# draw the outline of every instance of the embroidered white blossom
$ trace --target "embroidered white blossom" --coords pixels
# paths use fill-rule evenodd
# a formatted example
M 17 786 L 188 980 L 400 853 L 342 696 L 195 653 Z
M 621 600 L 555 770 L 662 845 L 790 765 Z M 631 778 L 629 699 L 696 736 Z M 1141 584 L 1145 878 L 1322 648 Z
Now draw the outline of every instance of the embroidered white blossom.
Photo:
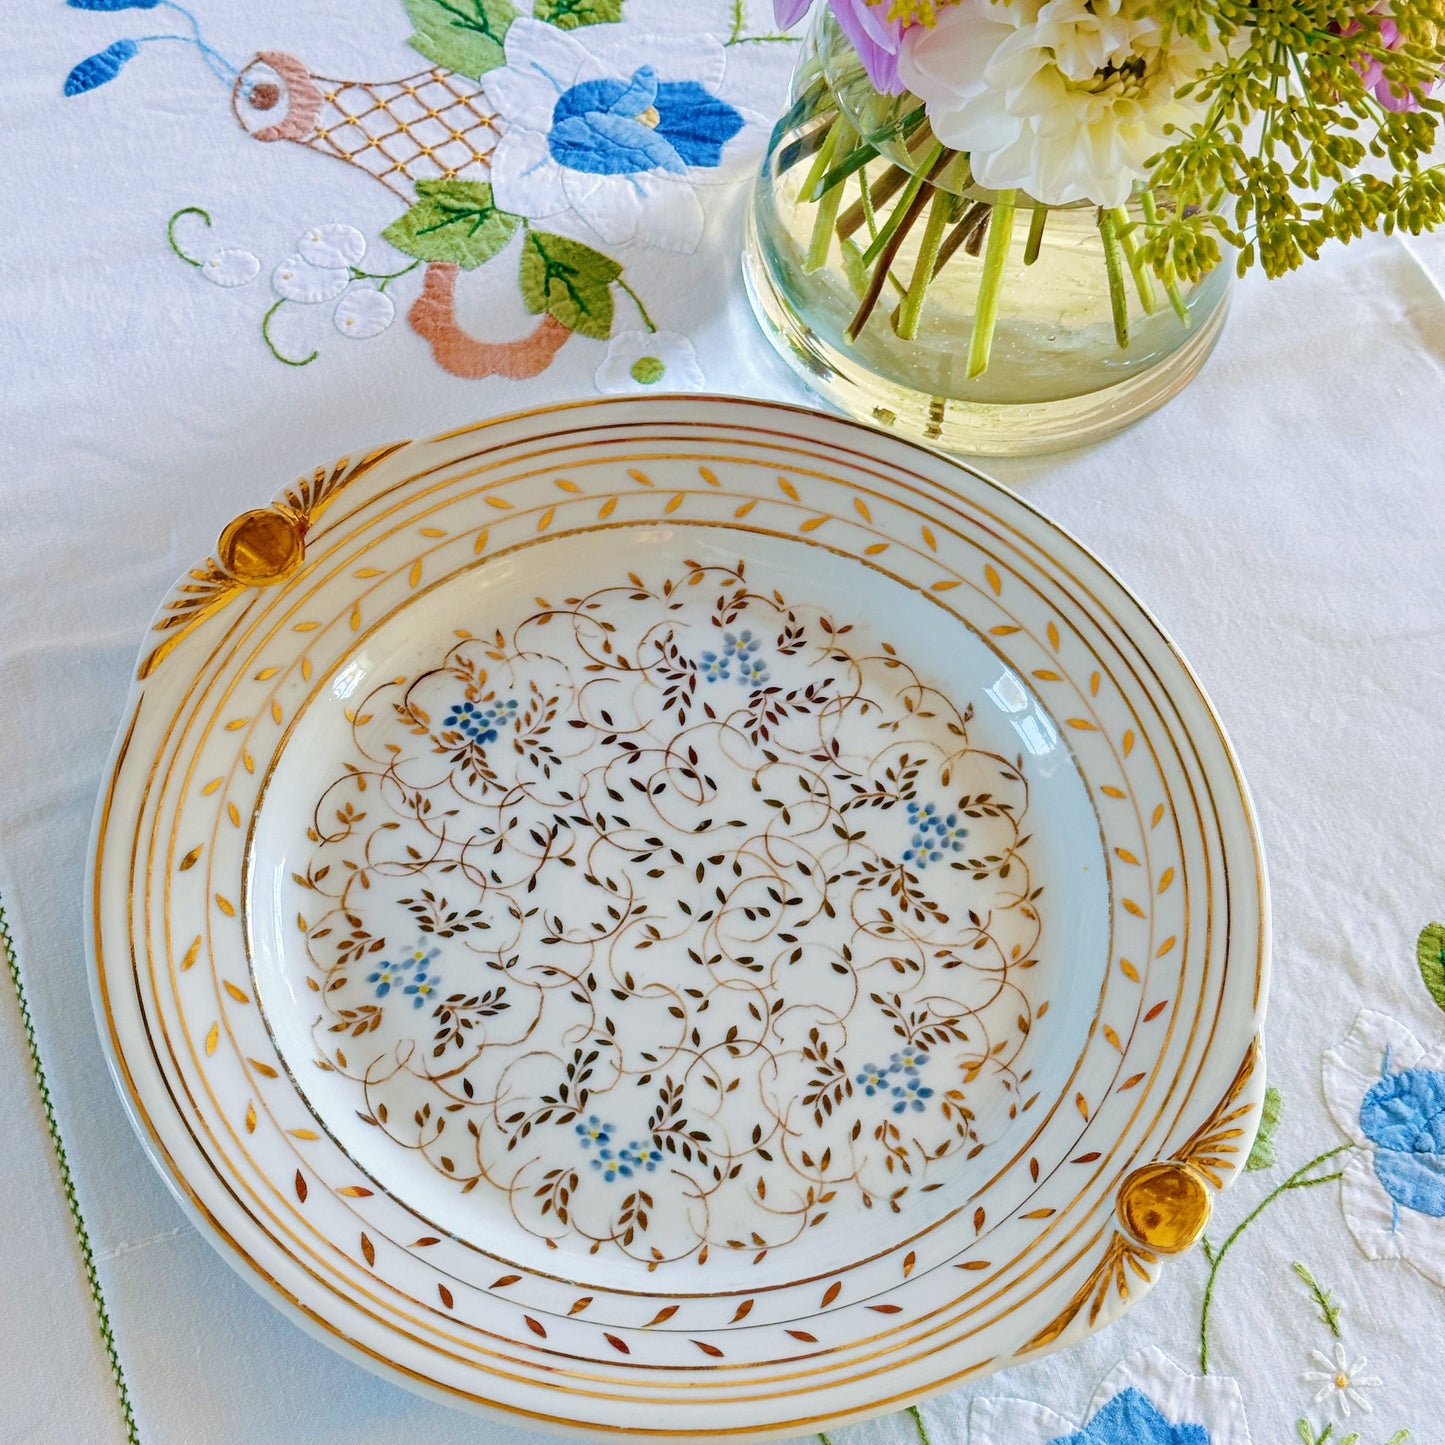
M 1203 66 L 1209 52 L 1168 29 L 1144 0 L 962 0 L 939 11 L 935 26 L 910 29 L 900 52 L 900 76 L 926 104 L 934 134 L 945 144 L 968 153 L 976 182 L 991 189 L 1019 189 L 1050 206 L 1085 200 L 1106 207 L 1122 206 L 1146 171 L 1146 161 L 1169 144 L 1171 127 L 1187 128 L 1199 113 L 1198 103 L 1175 99 L 1175 91 Z
M 329 223 L 310 228 L 298 242 L 297 251 L 300 257 L 311 265 L 324 268 L 351 267 L 358 266 L 366 251 L 366 240 L 357 228 L 344 223 Z
M 346 291 L 338 302 L 333 315 L 334 325 L 339 332 L 354 339 L 366 339 L 377 335 L 391 324 L 395 315 L 395 305 L 384 292 L 371 285 L 357 285 Z
M 315 304 L 334 299 L 346 289 L 352 278 L 350 269 L 344 266 L 332 267 L 316 266 L 306 261 L 298 252 L 286 257 L 272 272 L 272 283 L 276 292 L 285 299 L 304 304 Z
M 603 393 L 618 393 L 642 390 L 673 391 L 702 389 L 706 383 L 693 346 L 687 338 L 674 332 L 633 330 L 617 334 L 611 340 L 606 357 L 596 372 L 594 385 Z
M 212 284 L 225 288 L 231 288 L 247 284 L 260 272 L 260 262 L 254 254 L 241 248 L 224 248 L 213 253 L 200 266 L 202 276 Z
M 1303 1372 L 1302 1380 L 1318 1386 L 1314 1399 L 1317 1404 L 1329 1397 L 1332 1404 L 1338 1407 L 1345 1418 L 1350 1418 L 1352 1405 L 1369 1414 L 1373 1407 L 1362 1392 L 1382 1385 L 1380 1377 L 1362 1375 L 1367 1362 L 1363 1356 L 1350 1364 L 1342 1344 L 1336 1342 L 1333 1360 L 1317 1350 L 1311 1350 L 1311 1357 L 1323 1368 Z

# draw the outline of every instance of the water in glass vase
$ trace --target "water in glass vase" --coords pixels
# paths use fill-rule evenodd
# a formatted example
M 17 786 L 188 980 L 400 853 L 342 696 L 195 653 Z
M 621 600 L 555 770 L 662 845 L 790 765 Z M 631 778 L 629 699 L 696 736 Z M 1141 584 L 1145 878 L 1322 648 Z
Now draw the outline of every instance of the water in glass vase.
M 826 9 L 815 23 L 795 73 L 791 107 L 775 130 L 753 197 L 743 270 L 754 309 L 775 346 L 811 387 L 846 412 L 946 450 L 975 455 L 1015 455 L 1060 449 L 1106 436 L 1164 404 L 1197 373 L 1216 342 L 1227 311 L 1230 268 L 1219 264 L 1195 284 L 1157 275 L 1138 256 L 1139 240 L 1158 213 L 1147 195 L 1109 213 L 1089 204 L 1042 208 L 1020 193 L 992 192 L 972 186 L 967 161 L 935 143 L 916 98 L 880 96 Z

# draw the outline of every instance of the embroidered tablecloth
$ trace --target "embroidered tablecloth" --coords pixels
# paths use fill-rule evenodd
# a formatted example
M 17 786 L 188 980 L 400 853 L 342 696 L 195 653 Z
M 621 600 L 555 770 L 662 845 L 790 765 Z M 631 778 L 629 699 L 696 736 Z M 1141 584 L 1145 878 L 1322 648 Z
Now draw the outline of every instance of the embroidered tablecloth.
M 449 1412 L 371 1377 L 295 1329 L 246 1287 L 184 1220 L 132 1137 L 95 1040 L 84 960 L 81 903 L 89 814 L 142 631 L 169 582 L 208 551 L 220 523 L 317 463 L 358 448 L 570 397 L 652 388 L 804 399 L 749 318 L 737 263 L 747 188 L 793 61 L 766 5 L 700 0 L 504 0 L 386 0 L 223 6 L 208 0 L 16 0 L 1 36 L 0 124 L 8 143 L 0 253 L 0 498 L 0 883 L 7 960 L 20 987 L 0 1004 L 0 1157 L 6 1207 L 0 1262 L 0 1440 L 163 1444 L 524 1440 L 526 1431 Z M 1095 548 L 1146 599 L 1198 670 L 1231 731 L 1259 804 L 1274 889 L 1276 968 L 1267 1038 L 1272 1123 L 1208 1235 L 1123 1322 L 1078 1348 L 845 1433 L 851 1443 L 1069 1445 L 1438 1445 L 1445 1297 L 1445 930 L 1426 926 L 1445 915 L 1445 241 L 1371 236 L 1278 284 L 1243 283 L 1219 353 L 1182 398 L 1133 430 L 1087 452 L 990 468 Z

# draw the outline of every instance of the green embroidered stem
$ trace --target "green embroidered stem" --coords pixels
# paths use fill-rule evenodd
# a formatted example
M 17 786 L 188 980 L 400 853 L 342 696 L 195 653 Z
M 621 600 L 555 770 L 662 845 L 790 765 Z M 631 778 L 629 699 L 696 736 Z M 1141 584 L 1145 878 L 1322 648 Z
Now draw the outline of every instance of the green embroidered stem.
M 352 279 L 375 279 L 381 282 L 377 290 L 383 293 L 390 281 L 405 275 L 418 267 L 422 262 L 418 259 L 402 269 L 392 273 L 369 273 L 354 267 L 349 268 Z
M 1289 1191 L 1316 1186 L 1341 1178 L 1343 1170 L 1312 1178 L 1307 1177 L 1311 1171 L 1349 1149 L 1352 1145 L 1344 1144 L 1325 1152 L 1303 1166 L 1267 1195 L 1237 1226 L 1214 1255 L 1204 1291 L 1200 1330 L 1200 1348 L 1201 1374 L 1208 1375 L 1209 1369 L 1208 1323 L 1218 1272 L 1228 1252 L 1246 1230 L 1270 1204 Z
M 175 237 L 175 225 L 179 218 L 192 214 L 200 216 L 208 229 L 212 226 L 212 220 L 208 213 L 199 207 L 189 206 L 176 211 L 167 221 L 167 239 L 171 249 L 186 264 L 199 268 L 203 263 L 191 257 L 181 248 Z
M 649 332 L 655 334 L 658 329 L 639 296 L 619 275 L 615 279 L 617 285 L 632 299 L 643 321 Z
M 17 954 L 4 909 L 0 902 L 0 948 L 3 952 L 15 993 L 30 1061 L 52 1145 L 63 1192 L 71 1214 L 100 1333 L 117 1391 L 128 1445 L 139 1445 L 139 1434 L 113 1330 L 100 1284 L 92 1247 L 80 1208 L 71 1172 L 40 1055 L 31 1012 L 19 970 Z
M 1304 1281 L 1320 1311 L 1320 1318 L 1337 1340 L 1343 1338 L 1339 1322 L 1340 1308 L 1334 1301 L 1332 1295 L 1323 1289 L 1307 1267 L 1302 1262 L 1295 1262 L 1292 1266 L 1294 1272 Z
M 908 1411 L 914 1422 L 922 1445 L 933 1445 L 920 1412 L 917 1406 L 909 1406 Z
M 818 1432 L 818 1439 L 825 1445 L 832 1445 L 830 1438 L 826 1433 Z
M 1113 213 L 1101 208 L 1098 215 L 1098 225 L 1104 245 L 1104 257 L 1116 342 L 1120 349 L 1127 349 L 1129 342 L 1128 300 L 1124 289 L 1122 249 Z
M 1111 213 L 1124 255 L 1131 272 L 1142 307 L 1146 314 L 1152 314 L 1157 308 L 1157 300 L 1148 268 L 1143 263 L 1133 225 L 1124 207 L 1113 208 Z
M 269 333 L 269 324 L 273 316 L 285 303 L 285 298 L 279 298 L 264 315 L 261 326 L 263 339 L 274 358 L 291 367 L 302 367 L 315 360 L 319 353 L 315 350 L 304 359 L 296 360 L 283 355 L 277 348 Z
M 939 252 L 956 198 L 943 190 L 934 194 L 910 285 L 901 305 L 895 328 L 896 334 L 903 340 L 916 340 L 924 302 L 931 282 L 935 274 Z
M 966 376 L 971 379 L 981 375 L 988 366 L 1000 303 L 1004 272 L 1014 228 L 1016 190 L 1004 190 L 997 193 L 989 223 L 977 309 L 970 339 Z

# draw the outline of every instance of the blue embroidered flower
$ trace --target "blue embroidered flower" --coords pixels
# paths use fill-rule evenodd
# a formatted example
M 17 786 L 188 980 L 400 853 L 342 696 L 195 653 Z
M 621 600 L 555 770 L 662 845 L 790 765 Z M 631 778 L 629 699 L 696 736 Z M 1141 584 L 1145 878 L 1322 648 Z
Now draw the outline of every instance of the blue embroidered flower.
M 553 109 L 549 145 L 552 155 L 563 166 L 592 174 L 613 175 L 660 169 L 683 175 L 688 166 L 717 167 L 724 145 L 743 128 L 739 113 L 694 82 L 659 82 L 652 65 L 643 65 L 626 80 L 596 79 L 573 85 L 560 95 Z
M 888 1088 L 887 1079 L 887 1071 L 879 1068 L 876 1064 L 866 1063 L 863 1067 L 863 1071 L 855 1076 L 855 1083 L 863 1087 L 866 1095 L 870 1097 Z
M 619 1177 L 630 1178 L 633 1171 L 632 1161 L 625 1152 L 617 1153 L 604 1147 L 591 1162 L 592 1167 L 600 1171 L 604 1179 L 610 1183 Z
M 907 804 L 908 823 L 912 831 L 909 848 L 901 855 L 904 862 L 913 864 L 921 871 L 931 861 L 939 861 L 947 854 L 962 852 L 963 840 L 967 835 L 967 829 L 961 825 L 957 813 L 941 814 L 935 803 L 920 804 L 911 799 Z
M 575 1127 L 575 1132 L 579 1136 L 584 1149 L 590 1148 L 594 1143 L 600 1146 L 605 1146 L 610 1143 L 612 1134 L 615 1130 L 613 1125 L 605 1123 L 596 1114 L 588 1116 L 586 1122 L 579 1122 Z
M 621 1153 L 621 1159 L 637 1168 L 652 1172 L 663 1159 L 663 1153 L 650 1141 L 630 1143 Z
M 1387 1053 L 1384 1074 L 1363 1098 L 1360 1109 L 1360 1128 L 1375 1145 L 1374 1166 L 1378 1178 L 1396 1205 L 1436 1218 L 1445 1217 L 1445 1072 L 1419 1068 L 1389 1073 Z
M 900 1084 L 893 1087 L 890 1092 L 897 1102 L 892 1105 L 892 1113 L 899 1114 L 911 1107 L 914 1112 L 923 1112 L 925 1107 L 924 1101 L 932 1097 L 934 1091 L 923 1084 L 921 1080 L 915 1077 L 908 1077 Z
M 730 677 L 730 657 L 719 655 L 711 651 L 703 651 L 698 668 L 707 682 L 725 681 Z
M 405 995 L 411 997 L 414 1008 L 419 1009 L 433 999 L 441 981 L 426 969 L 417 971 L 403 989 Z
M 571 210 L 609 245 L 640 241 L 683 252 L 695 250 L 703 230 L 702 209 L 692 189 L 698 174 L 720 169 L 728 143 L 744 130 L 744 116 L 712 89 L 725 77 L 726 57 L 715 39 L 698 31 L 680 5 L 675 34 L 662 39 L 655 25 L 608 24 L 586 45 L 576 34 L 522 15 L 512 22 L 504 39 L 505 63 L 486 72 L 481 83 L 501 136 L 489 159 L 494 201 L 500 208 L 534 220 Z
M 929 1057 L 925 1049 L 912 1045 L 908 1045 L 890 1056 L 889 1073 L 903 1073 L 911 1076 L 917 1074 L 919 1069 L 928 1063 Z
M 1175 1425 L 1168 1421 L 1145 1395 L 1131 1385 L 1113 1397 L 1082 1430 L 1050 1441 L 1047 1445 L 1210 1445 L 1210 1432 L 1204 1425 L 1190 1423 Z

